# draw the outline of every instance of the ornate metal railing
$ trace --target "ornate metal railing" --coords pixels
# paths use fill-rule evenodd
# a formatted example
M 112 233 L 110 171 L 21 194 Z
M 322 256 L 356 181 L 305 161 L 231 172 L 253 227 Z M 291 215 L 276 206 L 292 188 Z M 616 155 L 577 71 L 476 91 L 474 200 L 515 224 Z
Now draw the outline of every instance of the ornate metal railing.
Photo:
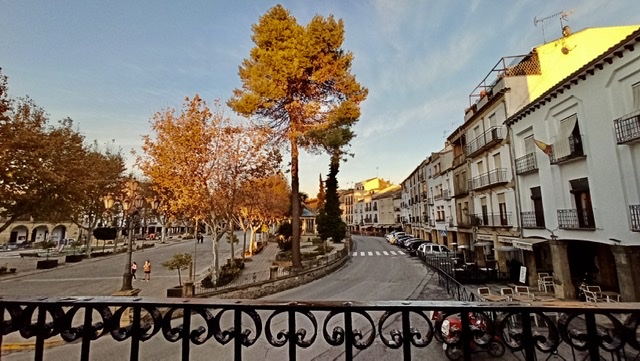
M 395 351 L 401 360 L 442 358 L 444 341 L 447 355 L 471 361 L 474 352 L 493 350 L 499 346 L 527 361 L 558 356 L 566 359 L 585 360 L 617 359 L 631 360 L 638 357 L 640 346 L 638 338 L 640 314 L 638 303 L 559 303 L 555 304 L 447 302 L 428 301 L 350 302 L 273 302 L 249 300 L 164 300 L 106 297 L 70 298 L 5 298 L 0 300 L 2 339 L 19 336 L 34 341 L 33 360 L 44 360 L 52 350 L 44 347 L 46 340 L 56 339 L 68 343 L 77 343 L 80 360 L 105 359 L 104 348 L 92 348 L 99 340 L 128 343 L 128 359 L 177 359 L 186 360 L 213 355 L 217 358 L 240 360 L 264 357 L 265 348 L 283 348 L 281 359 L 291 360 L 317 358 L 334 349 L 338 350 L 336 359 L 353 360 L 359 353 L 363 360 L 382 356 L 385 348 Z M 154 343 L 154 347 L 142 350 L 141 343 L 162 339 L 170 342 Z M 66 353 L 66 359 L 74 358 L 72 354 Z
M 535 153 L 530 153 L 516 159 L 515 162 L 516 170 L 516 174 L 521 175 L 529 173 L 538 170 L 537 162 L 536 160 Z

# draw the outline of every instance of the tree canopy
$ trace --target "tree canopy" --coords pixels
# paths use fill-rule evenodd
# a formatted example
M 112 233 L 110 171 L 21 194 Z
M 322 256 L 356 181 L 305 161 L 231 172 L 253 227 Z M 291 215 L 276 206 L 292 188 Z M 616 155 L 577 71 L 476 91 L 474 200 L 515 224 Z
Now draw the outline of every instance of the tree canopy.
M 280 5 L 276 5 L 260 18 L 258 23 L 254 25 L 252 39 L 255 45 L 238 69 L 243 88 L 234 90 L 234 94 L 227 104 L 240 115 L 250 117 L 257 122 L 269 127 L 273 132 L 275 139 L 288 145 L 291 155 L 292 223 L 293 227 L 292 246 L 292 258 L 294 267 L 301 267 L 300 242 L 300 205 L 298 201 L 299 186 L 298 165 L 299 147 L 312 151 L 318 150 L 321 145 L 315 141 L 320 138 L 309 137 L 310 133 L 343 125 L 353 124 L 360 117 L 360 104 L 367 97 L 367 89 L 362 87 L 350 72 L 353 59 L 352 53 L 341 48 L 344 40 L 344 23 L 331 15 L 327 18 L 317 15 L 305 26 L 299 25 L 294 17 Z

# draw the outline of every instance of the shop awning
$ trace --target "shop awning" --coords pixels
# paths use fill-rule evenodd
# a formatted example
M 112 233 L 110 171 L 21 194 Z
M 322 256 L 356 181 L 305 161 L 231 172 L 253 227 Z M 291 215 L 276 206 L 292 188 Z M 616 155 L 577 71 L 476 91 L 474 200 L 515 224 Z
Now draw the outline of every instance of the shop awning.
M 474 242 L 473 246 L 488 246 L 493 245 L 493 242 L 485 241 L 479 241 L 475 243 Z
M 513 246 L 497 246 L 499 247 L 495 247 L 496 252 L 497 251 L 508 252 L 514 251 L 519 249 Z
M 528 251 L 533 251 L 533 250 L 532 246 L 539 243 L 545 242 L 549 241 L 545 239 L 519 239 L 521 240 L 514 241 L 512 242 L 512 246 L 516 248 Z

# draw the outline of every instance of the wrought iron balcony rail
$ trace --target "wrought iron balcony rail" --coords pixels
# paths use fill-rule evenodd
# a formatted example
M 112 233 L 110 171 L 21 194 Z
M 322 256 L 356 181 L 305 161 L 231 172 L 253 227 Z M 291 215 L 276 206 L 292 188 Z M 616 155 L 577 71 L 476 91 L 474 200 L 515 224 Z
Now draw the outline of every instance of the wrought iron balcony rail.
M 586 157 L 582 145 L 582 141 L 580 137 L 576 137 L 572 135 L 568 137 L 570 150 L 570 154 L 566 156 L 562 157 L 557 157 L 552 147 L 552 150 L 550 160 L 550 164 L 557 164 L 574 160 L 578 158 L 582 158 Z
M 471 225 L 474 226 L 499 227 L 512 227 L 511 216 L 511 212 L 506 212 L 504 213 L 483 213 L 475 214 L 471 215 Z
M 634 231 L 640 231 L 640 205 L 630 205 L 629 207 L 631 226 L 631 230 Z
M 539 221 L 536 215 L 535 211 L 523 211 L 521 213 L 522 227 L 524 228 L 535 229 L 540 228 L 544 229 L 545 227 L 545 223 L 543 218 Z
M 470 142 L 466 145 L 465 152 L 467 157 L 471 156 L 497 143 L 501 142 L 504 138 L 504 133 L 502 127 L 495 126 L 490 128 L 481 135 L 476 138 Z
M 579 212 L 575 209 L 557 209 L 557 216 L 559 228 L 564 229 L 578 229 L 595 230 L 595 221 L 592 214 L 591 214 L 585 210 Z
M 615 130 L 616 140 L 618 144 L 623 144 L 640 139 L 640 110 L 637 110 L 620 118 L 614 120 L 614 124 Z
M 516 174 L 521 175 L 527 174 L 538 170 L 537 162 L 536 160 L 535 153 L 531 153 L 516 159 L 515 163 L 516 169 Z
M 444 195 L 442 191 L 441 191 L 437 193 L 434 193 L 433 199 L 436 200 L 442 200 L 444 197 Z
M 590 304 L 588 308 L 581 303 L 559 303 L 555 305 L 532 303 L 491 303 L 424 301 L 351 302 L 335 301 L 307 302 L 275 302 L 248 300 L 222 300 L 196 299 L 173 301 L 137 298 L 94 297 L 70 298 L 4 298 L 0 302 L 3 313 L 2 334 L 5 338 L 18 336 L 35 341 L 34 360 L 46 360 L 45 340 L 57 339 L 69 343 L 77 342 L 80 360 L 101 359 L 101 349 L 91 349 L 98 342 L 128 343 L 128 356 L 130 360 L 167 358 L 188 360 L 209 355 L 228 355 L 232 360 L 255 359 L 264 348 L 282 349 L 281 359 L 309 359 L 335 348 L 339 353 L 339 359 L 351 360 L 356 356 L 372 358 L 384 347 L 404 360 L 435 358 L 442 355 L 443 343 L 460 358 L 471 361 L 474 350 L 480 349 L 490 341 L 496 339 L 514 354 L 520 354 L 526 361 L 547 358 L 553 355 L 580 360 L 633 359 L 640 350 L 638 327 L 640 318 L 639 303 L 610 303 Z M 141 343 L 164 338 L 166 347 L 142 348 Z M 453 321 L 461 324 L 460 329 L 450 332 Z M 445 321 L 449 321 L 449 333 L 443 335 Z M 67 359 L 75 359 L 71 353 Z
M 473 190 L 478 190 L 490 187 L 495 185 L 507 183 L 507 168 L 499 168 L 475 177 L 469 180 L 469 188 Z

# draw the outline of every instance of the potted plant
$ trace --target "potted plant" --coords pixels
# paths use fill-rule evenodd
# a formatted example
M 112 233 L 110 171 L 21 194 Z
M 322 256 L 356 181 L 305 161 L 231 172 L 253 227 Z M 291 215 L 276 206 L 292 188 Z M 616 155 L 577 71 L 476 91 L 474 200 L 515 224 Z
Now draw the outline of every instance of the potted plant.
M 75 240 L 74 240 L 70 242 L 70 245 L 73 251 L 73 254 L 65 256 L 65 263 L 72 263 L 79 262 L 85 257 L 81 254 L 77 254 L 77 248 L 79 244 L 79 241 Z
M 171 259 L 167 261 L 162 263 L 163 267 L 170 270 L 178 270 L 179 286 L 174 287 L 167 289 L 167 297 L 182 297 L 182 289 L 181 270 L 187 270 L 192 263 L 192 255 L 188 253 L 175 253 Z
M 57 267 L 58 263 L 58 259 L 49 259 L 50 249 L 56 246 L 57 243 L 49 240 L 46 240 L 40 243 L 41 248 L 46 251 L 46 259 L 37 261 L 36 268 L 39 269 L 49 269 Z

